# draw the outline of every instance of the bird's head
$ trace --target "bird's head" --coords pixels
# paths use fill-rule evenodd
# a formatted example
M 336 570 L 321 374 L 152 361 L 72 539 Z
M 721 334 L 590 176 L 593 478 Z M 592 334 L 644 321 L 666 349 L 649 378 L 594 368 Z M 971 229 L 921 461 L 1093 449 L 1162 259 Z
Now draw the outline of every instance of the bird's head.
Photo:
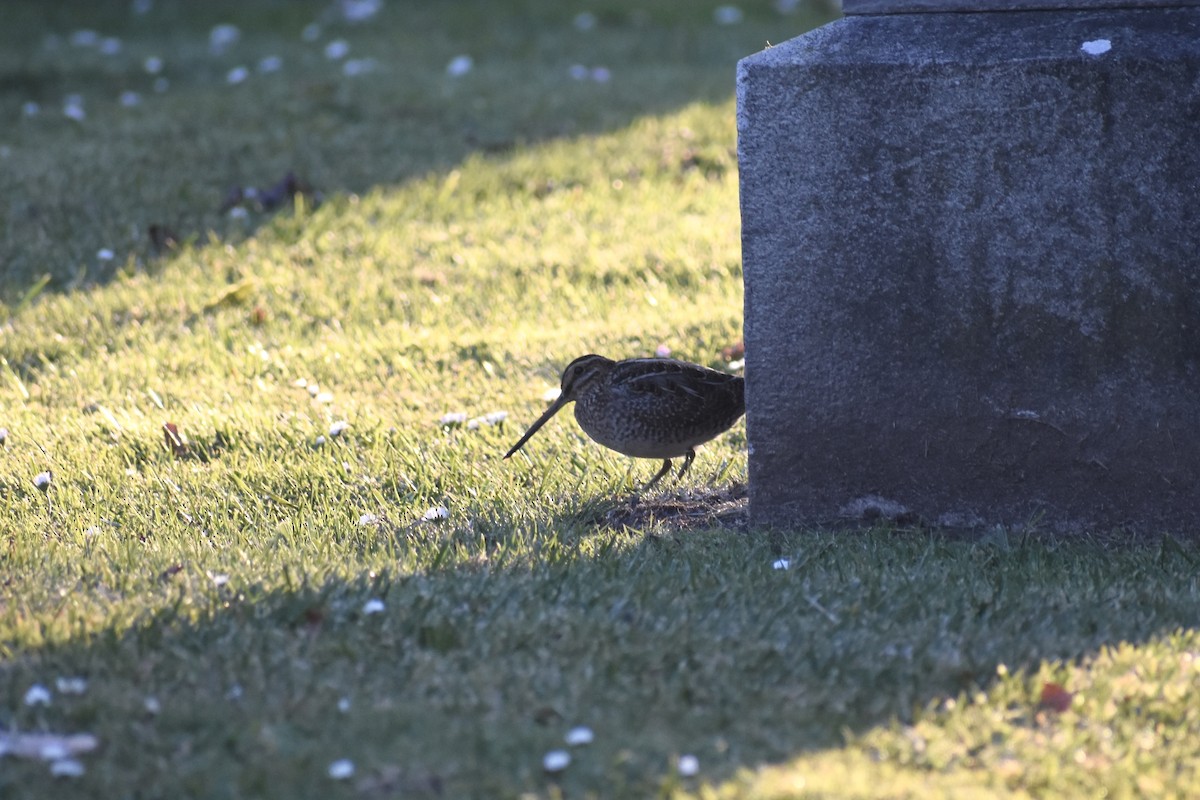
M 575 359 L 567 365 L 563 372 L 561 380 L 561 392 L 559 400 L 563 403 L 578 399 L 587 386 L 613 367 L 613 360 L 594 354 L 588 354 Z
M 568 403 L 577 399 L 587 386 L 591 384 L 613 366 L 614 362 L 610 359 L 594 354 L 589 354 L 575 359 L 564 369 L 561 380 L 561 390 L 559 395 L 540 417 L 535 421 L 521 438 L 503 457 L 508 458 L 516 452 L 556 413 Z

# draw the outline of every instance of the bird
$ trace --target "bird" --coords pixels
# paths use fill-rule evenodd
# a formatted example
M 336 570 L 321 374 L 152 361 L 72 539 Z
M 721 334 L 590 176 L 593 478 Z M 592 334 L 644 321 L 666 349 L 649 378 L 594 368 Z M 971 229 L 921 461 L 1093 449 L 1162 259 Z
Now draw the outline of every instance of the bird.
M 745 412 L 744 378 L 691 363 L 668 358 L 635 358 L 616 361 L 594 353 L 571 360 L 561 375 L 561 393 L 503 458 L 507 459 L 517 452 L 551 417 L 573 400 L 575 417 L 583 431 L 597 443 L 630 457 L 663 459 L 662 467 L 641 491 L 650 490 L 672 469 L 672 458 L 685 457 L 676 479 L 682 479 L 695 458 L 695 447 L 709 441 L 730 428 Z

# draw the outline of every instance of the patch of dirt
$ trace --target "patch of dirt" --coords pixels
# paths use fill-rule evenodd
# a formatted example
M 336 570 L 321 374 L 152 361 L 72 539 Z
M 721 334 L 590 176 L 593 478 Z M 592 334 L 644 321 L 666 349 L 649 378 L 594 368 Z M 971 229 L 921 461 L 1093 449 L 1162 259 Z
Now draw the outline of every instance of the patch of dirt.
M 646 528 L 657 524 L 680 530 L 721 527 L 741 531 L 747 529 L 749 524 L 747 491 L 745 483 L 737 483 L 727 487 L 712 489 L 694 489 L 656 493 L 646 497 L 634 497 L 607 511 L 597 521 L 612 527 Z

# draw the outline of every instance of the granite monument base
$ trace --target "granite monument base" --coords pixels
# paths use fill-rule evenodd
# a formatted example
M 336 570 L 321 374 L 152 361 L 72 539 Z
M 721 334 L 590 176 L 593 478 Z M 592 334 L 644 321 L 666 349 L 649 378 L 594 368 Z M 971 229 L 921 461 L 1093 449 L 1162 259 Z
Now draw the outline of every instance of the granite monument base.
M 1200 534 L 1200 7 L 853 15 L 742 60 L 738 69 L 738 120 L 745 289 L 750 516 L 756 524 L 840 524 L 883 516 L 957 527 L 1037 524 L 1052 529 L 1124 529 Z

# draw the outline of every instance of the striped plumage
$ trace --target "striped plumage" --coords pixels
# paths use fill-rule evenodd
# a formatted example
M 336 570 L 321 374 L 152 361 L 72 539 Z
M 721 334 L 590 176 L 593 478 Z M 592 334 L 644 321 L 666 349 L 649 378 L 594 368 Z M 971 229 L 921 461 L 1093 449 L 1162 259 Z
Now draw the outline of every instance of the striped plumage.
M 569 363 L 562 375 L 561 394 L 508 452 L 505 459 L 521 448 L 540 427 L 569 402 L 576 401 L 575 416 L 582 429 L 596 442 L 633 458 L 663 458 L 663 466 L 645 488 L 651 488 L 671 469 L 671 458 L 686 457 L 678 477 L 684 476 L 695 456 L 695 447 L 728 430 L 745 412 L 744 379 L 695 364 L 664 358 L 645 358 L 616 361 L 591 353 Z

